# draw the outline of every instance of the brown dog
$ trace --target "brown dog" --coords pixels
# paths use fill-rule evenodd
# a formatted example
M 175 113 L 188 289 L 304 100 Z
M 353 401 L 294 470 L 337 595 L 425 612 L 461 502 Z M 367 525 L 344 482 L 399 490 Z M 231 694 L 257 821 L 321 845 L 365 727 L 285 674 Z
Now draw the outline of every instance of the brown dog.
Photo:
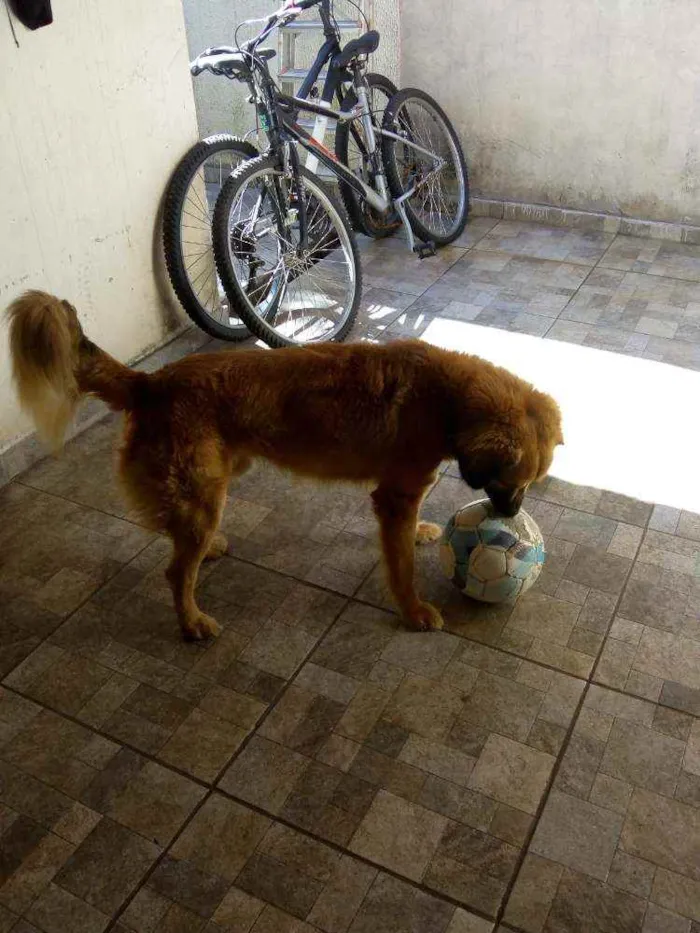
M 152 374 L 136 372 L 116 361 L 84 336 L 74 307 L 50 295 L 31 290 L 10 306 L 12 366 L 20 400 L 46 438 L 59 447 L 81 395 L 97 395 L 113 409 L 126 411 L 125 441 L 121 453 L 120 472 L 127 494 L 151 528 L 165 532 L 173 539 L 174 553 L 167 573 L 183 635 L 195 639 L 219 633 L 217 623 L 199 610 L 193 597 L 201 560 L 224 554 L 227 542 L 218 527 L 230 479 L 243 473 L 254 458 L 264 458 L 283 468 L 317 479 L 371 482 L 377 486 L 372 494 L 391 590 L 407 624 L 420 630 L 442 627 L 439 611 L 419 598 L 414 587 L 414 541 L 437 538 L 440 528 L 417 522 L 421 503 L 443 459 L 457 459 L 463 479 L 473 488 L 484 488 L 497 510 L 509 516 L 517 513 L 528 485 L 547 474 L 555 446 L 563 442 L 558 406 L 552 399 L 506 371 L 480 359 L 406 340 L 384 346 L 330 344 L 270 352 L 254 350 L 187 357 Z

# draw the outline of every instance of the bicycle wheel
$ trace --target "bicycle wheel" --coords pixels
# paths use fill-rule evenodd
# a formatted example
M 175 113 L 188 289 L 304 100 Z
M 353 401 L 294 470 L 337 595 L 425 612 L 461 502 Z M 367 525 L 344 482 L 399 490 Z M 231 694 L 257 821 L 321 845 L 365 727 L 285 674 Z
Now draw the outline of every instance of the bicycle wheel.
M 238 164 L 259 154 L 251 144 L 228 135 L 215 135 L 195 144 L 178 163 L 168 184 L 164 200 L 162 237 L 166 264 L 173 288 L 188 316 L 210 336 L 235 342 L 250 337 L 250 332 L 240 318 L 231 312 L 216 272 L 211 239 L 211 217 L 216 198 L 223 182 Z
M 223 185 L 214 213 L 212 232 L 216 265 L 230 303 L 252 332 L 272 348 L 344 339 L 356 319 L 361 291 L 361 269 L 353 232 L 344 210 L 316 176 L 300 166 L 301 192 L 307 216 L 308 245 L 300 255 L 299 194 L 289 191 L 290 178 L 278 169 L 275 158 L 260 157 L 240 165 Z
M 414 187 L 414 193 L 403 202 L 414 234 L 422 239 L 442 246 L 450 243 L 460 235 L 466 223 L 469 207 L 469 190 L 467 170 L 460 142 L 452 125 L 442 109 L 429 95 L 417 89 L 407 88 L 398 92 L 386 106 L 383 128 L 399 135 L 408 142 L 414 142 L 444 160 L 442 167 L 434 172 L 434 159 L 397 140 L 382 135 L 382 152 L 388 185 L 395 200 Z
M 347 185 L 340 181 L 339 188 L 345 208 L 356 231 L 377 239 L 391 235 L 401 224 L 395 212 L 382 214 L 373 209 L 366 200 L 360 197 Z M 371 185 L 372 179 L 364 130 L 360 120 L 355 120 L 350 123 L 339 123 L 336 128 L 335 151 L 338 158 L 366 183 Z M 369 100 L 374 122 L 377 128 L 382 126 L 384 112 L 388 102 L 397 92 L 396 85 L 383 75 L 371 73 L 365 76 L 369 86 Z M 351 88 L 342 100 L 341 109 L 347 112 L 357 104 L 356 92 Z M 381 139 L 377 131 L 376 144 L 381 155 Z

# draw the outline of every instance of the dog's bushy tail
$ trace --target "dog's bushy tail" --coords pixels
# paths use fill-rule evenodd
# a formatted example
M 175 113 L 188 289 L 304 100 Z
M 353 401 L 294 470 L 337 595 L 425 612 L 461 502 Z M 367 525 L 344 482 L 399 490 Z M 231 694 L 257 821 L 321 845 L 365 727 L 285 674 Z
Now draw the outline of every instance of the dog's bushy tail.
M 90 394 L 100 397 L 114 410 L 129 410 L 150 378 L 144 373 L 137 373 L 115 360 L 85 337 L 74 308 L 68 302 L 41 291 L 28 291 L 9 306 L 10 346 L 13 376 L 21 405 L 31 417 L 40 435 L 55 450 L 62 446 L 66 432 L 81 397 Z

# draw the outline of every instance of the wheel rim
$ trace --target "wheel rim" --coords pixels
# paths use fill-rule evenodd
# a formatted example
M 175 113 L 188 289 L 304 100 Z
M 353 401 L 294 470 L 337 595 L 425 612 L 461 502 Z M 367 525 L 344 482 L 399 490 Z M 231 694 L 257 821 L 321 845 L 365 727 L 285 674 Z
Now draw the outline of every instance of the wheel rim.
M 245 158 L 238 149 L 227 149 L 209 155 L 197 168 L 187 186 L 183 201 L 180 222 L 180 240 L 183 265 L 191 289 L 203 312 L 220 327 L 233 330 L 245 329 L 245 324 L 238 316 L 230 313 L 229 302 L 216 270 L 212 244 L 212 218 L 217 197 L 223 184 L 230 174 Z
M 286 343 L 303 344 L 332 340 L 340 333 L 355 299 L 357 285 L 352 245 L 346 226 L 325 191 L 311 179 L 302 176 L 302 187 L 306 203 L 309 234 L 308 250 L 298 256 L 299 234 L 298 214 L 293 204 L 289 210 L 281 211 L 275 194 L 281 185 L 286 188 L 286 177 L 271 168 L 264 168 L 250 175 L 236 191 L 228 212 L 228 250 L 231 267 L 244 299 L 250 310 Z M 250 279 L 251 243 L 254 244 L 255 280 Z M 242 246 L 241 231 L 245 231 L 245 242 Z
M 395 131 L 440 157 L 445 162 L 438 172 L 429 176 L 434 166 L 430 157 L 400 143 L 394 145 L 394 155 L 401 184 L 404 192 L 418 182 L 419 188 L 407 202 L 415 218 L 431 236 L 448 237 L 457 229 L 464 211 L 466 193 L 459 151 L 441 116 L 428 102 L 412 96 L 401 103 L 394 117 L 394 127 Z

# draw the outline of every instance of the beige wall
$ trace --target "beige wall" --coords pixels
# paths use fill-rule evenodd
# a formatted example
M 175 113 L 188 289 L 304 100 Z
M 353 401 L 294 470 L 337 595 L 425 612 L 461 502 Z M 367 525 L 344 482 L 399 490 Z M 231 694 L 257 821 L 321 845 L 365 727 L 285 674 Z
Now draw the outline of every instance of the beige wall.
M 643 218 L 700 223 L 700 8 L 695 0 L 401 0 L 402 83 L 423 86 L 442 102 L 461 132 L 476 192 L 488 196 L 617 213 Z
M 20 49 L 15 48 L 3 9 L 0 24 L 0 309 L 28 287 L 47 289 L 73 301 L 89 334 L 120 359 L 131 359 L 161 340 L 176 322 L 165 312 L 157 293 L 153 272 L 153 228 L 160 197 L 174 163 L 197 137 L 181 0 L 62 0 L 54 5 L 55 24 L 32 33 L 16 23 Z M 10 381 L 5 324 L 0 325 L 0 451 L 30 430 L 18 409 Z

